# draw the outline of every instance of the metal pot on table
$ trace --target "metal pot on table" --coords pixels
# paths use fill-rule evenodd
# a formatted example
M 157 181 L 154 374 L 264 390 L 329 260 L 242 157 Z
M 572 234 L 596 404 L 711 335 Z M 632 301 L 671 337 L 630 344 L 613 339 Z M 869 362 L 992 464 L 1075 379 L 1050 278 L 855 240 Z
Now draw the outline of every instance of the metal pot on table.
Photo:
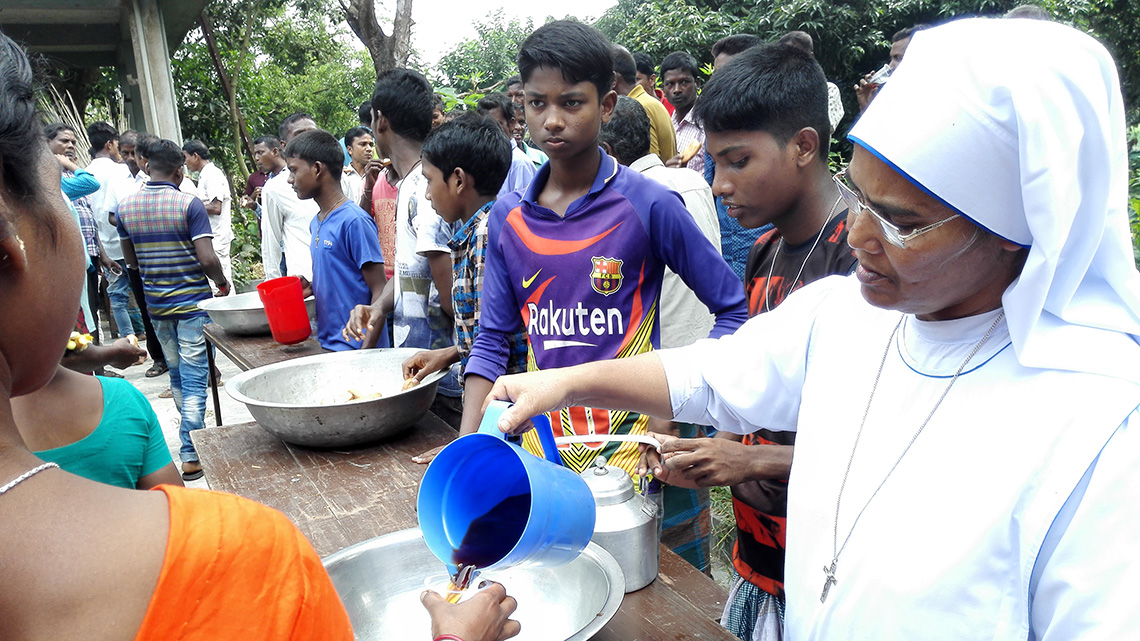
M 592 540 L 612 555 L 622 569 L 625 579 L 625 592 L 629 593 L 645 587 L 655 579 L 658 573 L 660 555 L 658 517 L 658 506 L 654 501 L 635 491 L 630 476 L 621 468 L 607 465 L 604 457 L 598 456 L 594 465 L 580 474 L 590 488 L 596 502 L 596 520 Z

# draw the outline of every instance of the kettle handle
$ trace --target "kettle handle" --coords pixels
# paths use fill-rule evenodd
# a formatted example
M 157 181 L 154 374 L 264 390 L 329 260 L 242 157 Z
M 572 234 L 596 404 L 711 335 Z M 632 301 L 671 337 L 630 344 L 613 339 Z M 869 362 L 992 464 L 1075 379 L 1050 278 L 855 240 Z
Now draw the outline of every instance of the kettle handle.
M 556 445 L 549 419 L 544 413 L 530 418 L 542 448 L 545 459 L 555 464 L 562 466 L 563 462 Z M 512 405 L 506 401 L 494 400 L 488 406 L 479 427 L 478 432 L 495 436 L 505 441 L 516 443 L 520 442 L 522 437 L 512 437 L 501 431 L 498 427 L 498 421 L 504 411 Z

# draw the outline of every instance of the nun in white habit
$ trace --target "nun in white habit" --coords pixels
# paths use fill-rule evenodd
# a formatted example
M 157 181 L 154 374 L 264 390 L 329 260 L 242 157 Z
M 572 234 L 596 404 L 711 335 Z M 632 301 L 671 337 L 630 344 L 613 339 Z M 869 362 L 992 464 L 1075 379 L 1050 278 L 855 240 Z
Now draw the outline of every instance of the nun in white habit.
M 838 178 L 849 202 L 849 241 L 860 263 L 853 277 L 821 280 L 794 293 L 779 309 L 752 319 L 733 336 L 639 357 L 499 379 L 490 397 L 516 401 L 499 426 L 516 430 L 535 412 L 571 405 L 629 409 L 746 434 L 760 427 L 798 431 L 789 489 L 786 577 L 787 639 L 1051 640 L 1135 638 L 1140 623 L 1134 588 L 1140 574 L 1140 418 L 1140 277 L 1133 265 L 1127 218 L 1127 169 L 1122 98 L 1113 60 L 1095 39 L 1065 26 L 1038 20 L 962 20 L 915 34 L 904 62 L 850 134 L 856 146 L 849 170 Z M 706 464 L 697 448 L 664 445 L 666 471 L 676 475 Z

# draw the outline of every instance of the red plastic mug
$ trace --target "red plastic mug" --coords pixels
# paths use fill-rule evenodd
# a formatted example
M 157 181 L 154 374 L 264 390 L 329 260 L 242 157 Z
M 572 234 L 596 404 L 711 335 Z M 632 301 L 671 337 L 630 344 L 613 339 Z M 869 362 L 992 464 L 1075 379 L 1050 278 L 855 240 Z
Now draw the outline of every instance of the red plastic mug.
M 275 341 L 288 345 L 305 341 L 311 334 L 311 327 L 303 297 L 300 279 L 295 276 L 286 276 L 265 281 L 257 286 L 260 297 L 264 305 L 271 332 Z

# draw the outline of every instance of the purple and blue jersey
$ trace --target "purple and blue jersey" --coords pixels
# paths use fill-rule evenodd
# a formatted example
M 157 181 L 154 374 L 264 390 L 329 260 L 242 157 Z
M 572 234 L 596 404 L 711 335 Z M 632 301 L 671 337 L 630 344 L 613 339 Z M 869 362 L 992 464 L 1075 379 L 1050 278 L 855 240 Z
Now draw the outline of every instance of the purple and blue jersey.
M 659 346 L 659 299 L 665 266 L 673 268 L 717 318 L 711 337 L 731 333 L 747 319 L 743 287 L 717 251 L 704 237 L 678 194 L 618 164 L 613 158 L 602 152 L 598 174 L 589 192 L 571 204 L 564 217 L 536 203 L 549 175 L 549 165 L 542 167 L 526 192 L 515 192 L 500 199 L 491 211 L 479 332 L 465 371 L 493 380 L 503 373 L 507 360 L 507 336 L 521 328 L 527 333 L 529 371 L 637 355 Z M 556 434 L 645 433 L 646 417 L 634 413 L 575 407 L 551 417 Z M 610 464 L 632 470 L 638 455 L 636 444 L 606 447 L 596 444 L 563 449 L 563 458 L 571 469 L 585 469 L 599 453 L 608 456 Z

